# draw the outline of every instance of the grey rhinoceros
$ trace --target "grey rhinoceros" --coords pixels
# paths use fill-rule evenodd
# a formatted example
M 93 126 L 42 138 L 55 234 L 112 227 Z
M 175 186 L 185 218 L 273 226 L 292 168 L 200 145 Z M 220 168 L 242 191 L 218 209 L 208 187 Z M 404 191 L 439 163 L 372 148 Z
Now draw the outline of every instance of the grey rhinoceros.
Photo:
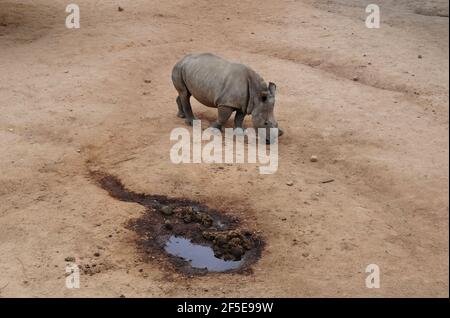
M 269 128 L 279 128 L 274 115 L 274 109 L 276 86 L 273 82 L 266 83 L 256 72 L 246 65 L 230 62 L 213 54 L 205 53 L 201 54 L 189 54 L 176 63 L 172 72 L 172 81 L 179 95 L 176 100 L 178 107 L 178 117 L 185 118 L 186 123 L 190 125 L 195 118 L 190 103 L 190 97 L 192 96 L 205 106 L 218 108 L 218 120 L 210 125 L 220 130 L 234 111 L 236 112 L 234 120 L 235 128 L 242 128 L 244 118 L 247 114 L 251 115 L 254 128 L 267 128 L 266 137 L 270 136 L 268 132 Z M 278 129 L 279 136 L 283 133 L 281 129 Z

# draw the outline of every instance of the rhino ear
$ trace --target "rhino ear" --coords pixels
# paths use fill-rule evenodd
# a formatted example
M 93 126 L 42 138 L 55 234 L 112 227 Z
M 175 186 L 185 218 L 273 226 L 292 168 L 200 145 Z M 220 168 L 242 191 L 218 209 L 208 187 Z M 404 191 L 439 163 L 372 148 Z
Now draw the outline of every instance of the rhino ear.
M 271 95 L 274 96 L 276 91 L 276 84 L 272 82 L 269 82 L 269 84 L 268 88 Z

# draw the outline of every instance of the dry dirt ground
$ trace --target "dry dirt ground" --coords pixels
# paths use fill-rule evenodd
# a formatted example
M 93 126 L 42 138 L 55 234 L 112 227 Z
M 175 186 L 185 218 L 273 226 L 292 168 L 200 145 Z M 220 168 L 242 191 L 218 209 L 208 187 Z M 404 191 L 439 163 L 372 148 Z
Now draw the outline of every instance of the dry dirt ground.
M 186 0 L 164 1 L 140 0 L 75 1 L 81 9 L 81 29 L 65 29 L 65 1 L 36 0 L 32 1 L 0 0 L 0 297 L 69 297 L 244 296 L 265 297 L 357 296 L 448 297 L 449 266 L 448 179 L 448 85 L 448 1 L 377 1 L 381 9 L 381 29 L 365 28 L 365 5 L 374 1 L 252 1 Z M 169 159 L 171 129 L 185 125 L 176 115 L 175 92 L 169 76 L 174 63 L 188 52 L 211 52 L 249 65 L 278 86 L 276 114 L 286 133 L 279 141 L 279 170 L 273 175 L 260 175 L 256 165 L 174 165 Z M 117 201 L 96 185 L 88 175 L 91 168 L 117 175 L 130 190 L 190 198 L 227 211 L 241 218 L 246 227 L 261 233 L 267 243 L 260 260 L 253 266 L 253 274 L 223 274 L 189 277 L 165 268 L 160 261 L 143 263 L 135 245 L 136 235 L 123 225 L 143 212 L 141 205 Z M 93 275 L 81 275 L 80 289 L 65 288 L 65 257 L 74 257 L 79 265 L 101 264 Z M 381 289 L 365 288 L 366 265 L 376 263 L 381 270 Z M 193 102 L 194 111 L 206 124 L 216 116 L 216 112 Z M 318 155 L 318 162 L 310 162 L 311 155 Z M 331 177 L 335 182 L 321 183 Z

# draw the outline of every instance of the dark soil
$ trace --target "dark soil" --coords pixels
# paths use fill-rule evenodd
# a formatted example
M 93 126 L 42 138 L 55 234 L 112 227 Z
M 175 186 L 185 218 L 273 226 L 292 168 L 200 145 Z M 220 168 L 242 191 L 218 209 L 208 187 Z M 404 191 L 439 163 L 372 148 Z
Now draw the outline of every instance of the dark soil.
M 176 269 L 188 274 L 204 274 L 209 272 L 205 269 L 192 268 L 187 260 L 167 254 L 164 249 L 169 237 L 174 236 L 190 239 L 194 243 L 209 246 L 213 249 L 215 257 L 228 261 L 242 261 L 242 265 L 237 269 L 225 271 L 244 273 L 250 271 L 250 267 L 260 256 L 264 244 L 261 238 L 254 232 L 242 228 L 238 218 L 234 217 L 227 213 L 213 209 L 199 202 L 181 198 L 170 198 L 166 196 L 136 193 L 127 189 L 117 177 L 102 173 L 95 172 L 91 174 L 101 187 L 107 191 L 111 197 L 127 202 L 133 202 L 144 206 L 146 210 L 141 217 L 129 221 L 127 227 L 135 231 L 138 235 L 137 243 L 144 256 L 144 260 L 148 261 L 164 255 Z

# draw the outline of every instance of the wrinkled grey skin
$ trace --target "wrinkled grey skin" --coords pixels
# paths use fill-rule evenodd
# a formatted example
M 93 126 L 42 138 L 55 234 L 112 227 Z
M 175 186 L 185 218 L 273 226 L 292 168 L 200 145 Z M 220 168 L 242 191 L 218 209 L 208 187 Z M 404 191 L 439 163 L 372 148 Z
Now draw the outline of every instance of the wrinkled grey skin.
M 185 122 L 190 125 L 195 118 L 190 103 L 191 95 L 206 106 L 218 108 L 218 119 L 210 126 L 221 129 L 233 112 L 236 112 L 234 120 L 235 128 L 241 128 L 246 115 L 251 115 L 254 128 L 266 128 L 266 136 L 270 137 L 269 128 L 278 128 L 278 124 L 274 116 L 274 109 L 276 85 L 269 81 L 269 85 L 255 72 L 250 68 L 242 64 L 232 63 L 210 53 L 190 54 L 181 59 L 174 67 L 172 73 L 172 81 L 179 95 L 176 100 L 178 105 L 178 117 L 185 118 Z M 283 131 L 279 129 L 279 136 Z

